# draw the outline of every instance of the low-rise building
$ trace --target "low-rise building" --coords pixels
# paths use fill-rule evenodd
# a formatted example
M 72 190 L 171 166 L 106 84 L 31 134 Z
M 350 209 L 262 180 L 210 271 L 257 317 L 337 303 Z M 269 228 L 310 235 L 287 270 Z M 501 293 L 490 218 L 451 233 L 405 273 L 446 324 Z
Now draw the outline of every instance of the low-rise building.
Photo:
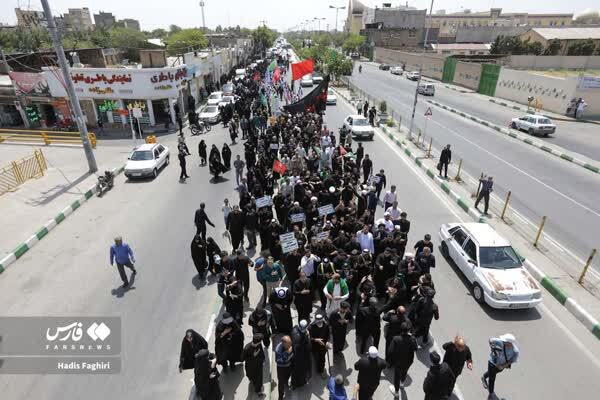
M 93 25 L 91 16 L 89 8 L 86 7 L 82 8 L 69 8 L 67 13 L 63 15 L 65 27 L 66 31 L 82 31 L 86 30 L 93 29 Z
M 115 26 L 116 20 L 115 16 L 112 14 L 113 13 L 100 11 L 98 14 L 94 14 L 94 21 L 97 28 L 105 29 L 109 29 Z
M 594 43 L 596 48 L 600 48 L 600 27 L 596 27 L 578 26 L 580 27 L 556 28 L 532 28 L 519 36 L 521 40 L 525 41 L 528 40 L 531 42 L 540 42 L 545 48 L 551 40 L 557 40 L 560 42 L 561 48 L 558 55 L 567 55 L 569 47 L 576 43 L 585 41 L 591 39 Z

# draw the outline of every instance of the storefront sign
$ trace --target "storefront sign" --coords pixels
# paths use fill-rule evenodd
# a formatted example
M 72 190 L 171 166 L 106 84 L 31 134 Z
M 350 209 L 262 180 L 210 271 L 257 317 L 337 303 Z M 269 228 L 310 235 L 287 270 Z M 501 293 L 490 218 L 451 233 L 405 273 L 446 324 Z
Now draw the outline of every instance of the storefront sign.
M 170 71 L 166 72 L 162 72 L 158 74 L 151 77 L 150 80 L 153 83 L 157 83 L 165 81 L 173 82 L 174 81 L 178 81 L 187 77 L 187 68 L 179 68 L 174 73 Z
M 9 75 L 12 81 L 17 96 L 40 97 L 51 97 L 50 89 L 43 73 L 17 72 L 9 72 Z
M 163 68 L 132 69 L 116 68 L 71 68 L 71 74 L 76 91 L 82 99 L 154 99 L 177 98 L 186 79 L 187 69 L 183 67 L 167 67 Z M 67 97 L 60 71 L 53 67 L 47 67 L 42 74 L 47 83 L 51 97 Z
M 119 104 L 116 101 L 106 100 L 104 102 L 98 105 L 98 110 L 101 112 L 105 112 L 117 110 L 119 108 Z

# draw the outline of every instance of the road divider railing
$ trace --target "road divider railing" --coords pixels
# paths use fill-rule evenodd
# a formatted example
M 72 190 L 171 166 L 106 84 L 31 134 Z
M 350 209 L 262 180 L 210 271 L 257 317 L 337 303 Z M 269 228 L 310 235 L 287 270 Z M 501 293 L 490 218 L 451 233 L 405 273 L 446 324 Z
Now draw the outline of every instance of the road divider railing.
M 427 100 L 427 102 L 455 114 L 484 126 L 488 127 L 499 133 L 503 134 L 553 155 L 565 161 L 575 164 L 584 168 L 589 171 L 596 173 L 600 173 L 600 163 L 594 160 L 590 160 L 582 155 L 570 152 L 558 146 L 549 144 L 549 143 L 533 139 L 532 136 L 506 126 L 501 126 L 482 119 L 441 103 L 434 100 Z
M 41 150 L 35 150 L 33 154 L 11 162 L 8 165 L 0 166 L 0 195 L 13 191 L 28 180 L 42 177 L 47 169 L 47 164 L 44 156 Z
M 5 129 L 0 129 L 0 143 L 11 143 L 43 145 L 47 146 L 52 145 L 82 145 L 82 140 L 79 132 L 53 131 Z M 97 144 L 97 139 L 95 134 L 91 132 L 88 132 L 88 138 L 92 147 L 95 148 Z
M 520 198 L 517 191 L 506 187 L 504 182 L 494 181 L 493 190 L 489 203 L 488 217 L 481 213 L 484 209 L 484 200 L 480 201 L 478 209 L 473 208 L 480 190 L 480 178 L 487 177 L 485 171 L 479 171 L 476 166 L 470 164 L 468 154 L 461 154 L 452 149 L 452 161 L 448 167 L 448 179 L 440 177 L 438 161 L 441 151 L 448 143 L 440 143 L 418 126 L 415 120 L 414 133 L 410 136 L 407 129 L 397 122 L 394 128 L 381 127 L 385 134 L 395 143 L 403 149 L 405 154 L 412 158 L 418 166 L 424 170 L 431 179 L 436 181 L 443 191 L 453 199 L 469 215 L 479 221 L 506 224 L 530 244 L 530 248 L 543 254 L 588 291 L 600 298 L 600 269 L 590 268 L 598 260 L 593 256 L 597 253 L 592 249 L 569 249 L 553 237 L 560 235 L 562 243 L 579 244 L 580 240 L 567 234 L 551 215 L 546 216 L 542 215 L 526 201 Z M 367 98 L 370 103 L 377 100 L 371 97 L 361 97 L 364 92 L 357 89 L 351 82 L 347 87 L 337 89 L 341 96 L 353 105 Z M 399 115 L 388 108 L 389 113 Z M 469 193 L 461 197 L 460 192 Z

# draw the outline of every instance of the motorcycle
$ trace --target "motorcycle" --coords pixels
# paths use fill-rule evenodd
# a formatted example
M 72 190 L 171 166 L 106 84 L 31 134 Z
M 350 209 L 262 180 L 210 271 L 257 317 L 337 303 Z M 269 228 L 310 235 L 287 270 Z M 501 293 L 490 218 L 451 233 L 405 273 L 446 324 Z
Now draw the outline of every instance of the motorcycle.
M 211 125 L 207 122 L 198 120 L 196 123 L 190 125 L 191 133 L 192 131 L 192 136 L 196 136 L 202 134 L 206 132 L 210 132 L 211 130 Z
M 98 197 L 100 197 L 114 186 L 114 174 L 110 171 L 105 171 L 103 175 L 98 175 L 98 181 L 96 187 L 96 193 Z

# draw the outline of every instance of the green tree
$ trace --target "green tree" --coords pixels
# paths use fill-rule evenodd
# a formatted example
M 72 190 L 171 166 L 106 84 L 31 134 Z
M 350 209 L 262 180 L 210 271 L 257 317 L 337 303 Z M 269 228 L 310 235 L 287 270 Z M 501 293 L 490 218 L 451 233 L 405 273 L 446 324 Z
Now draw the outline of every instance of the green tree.
M 350 34 L 346 39 L 343 44 L 343 49 L 346 53 L 351 52 L 357 51 L 360 46 L 365 42 L 366 38 L 357 34 Z
M 220 33 L 224 30 L 223 29 L 221 25 L 217 25 L 215 29 L 215 32 Z
M 262 26 L 255 29 L 252 33 L 252 37 L 256 46 L 262 49 L 266 49 L 272 46 L 277 36 L 277 32 L 265 26 Z
M 173 24 L 169 26 L 169 33 L 172 34 L 176 33 L 182 30 L 182 28 L 174 24 Z
M 543 55 L 547 55 L 551 56 L 558 55 L 561 49 L 561 45 L 560 40 L 556 39 L 551 39 L 548 43 L 547 47 L 543 50 Z
M 595 45 L 594 41 L 591 39 L 587 39 L 584 41 L 579 41 L 570 46 L 567 50 L 567 55 L 574 55 L 585 56 L 594 54 Z
M 174 34 L 170 35 L 167 39 L 167 50 L 172 54 L 190 51 L 190 48 L 203 48 L 207 46 L 208 42 L 204 34 L 200 29 L 191 28 L 189 29 L 184 29 Z
M 151 38 L 158 38 L 162 39 L 166 37 L 168 34 L 168 33 L 165 29 L 159 28 L 152 30 L 150 33 Z
M 139 49 L 149 47 L 144 34 L 133 29 L 123 28 L 114 28 L 109 31 L 110 47 L 116 47 L 125 49 L 127 59 L 134 61 L 139 61 Z

